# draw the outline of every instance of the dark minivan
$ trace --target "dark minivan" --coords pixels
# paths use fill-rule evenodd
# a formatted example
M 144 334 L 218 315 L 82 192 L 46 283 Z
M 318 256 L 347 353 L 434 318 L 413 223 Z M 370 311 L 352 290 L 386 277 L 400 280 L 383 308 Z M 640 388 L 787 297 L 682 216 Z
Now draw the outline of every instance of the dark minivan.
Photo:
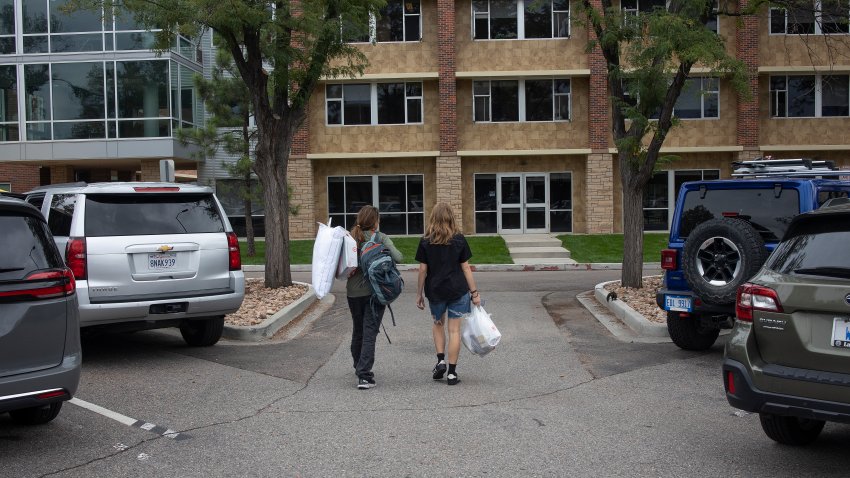
M 69 400 L 76 391 L 80 377 L 81 355 L 78 316 L 78 305 L 73 274 L 65 265 L 41 213 L 30 205 L 18 199 L 0 196 L 0 236 L 4 251 L 0 255 L 0 414 L 8 412 L 14 421 L 23 424 L 38 424 L 47 423 L 57 416 L 64 401 Z

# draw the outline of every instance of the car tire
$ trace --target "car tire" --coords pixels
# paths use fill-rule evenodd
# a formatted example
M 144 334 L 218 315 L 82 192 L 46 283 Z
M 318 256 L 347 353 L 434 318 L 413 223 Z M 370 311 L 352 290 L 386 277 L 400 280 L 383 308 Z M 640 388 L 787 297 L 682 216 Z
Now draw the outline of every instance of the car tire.
M 760 413 L 760 421 L 765 434 L 770 438 L 778 443 L 795 446 L 801 446 L 809 444 L 815 441 L 824 427 L 825 423 L 824 421 L 777 415 L 766 413 Z
M 222 335 L 224 327 L 224 316 L 198 320 L 189 320 L 180 326 L 181 334 L 187 344 L 191 346 L 201 347 L 214 345 L 218 342 Z
M 682 266 L 685 278 L 696 295 L 705 302 L 720 305 L 734 303 L 738 287 L 754 276 L 762 266 L 768 255 L 762 237 L 752 225 L 742 219 L 721 218 L 708 220 L 695 228 L 689 235 L 684 245 Z
M 44 406 L 27 408 L 23 409 L 15 410 L 9 412 L 11 419 L 16 423 L 22 425 L 38 425 L 45 424 L 53 420 L 59 413 L 62 407 L 63 402 L 55 402 Z
M 681 317 L 679 312 L 667 312 L 667 325 L 669 334 L 674 344 L 684 350 L 701 351 L 709 349 L 715 342 L 719 334 L 720 330 L 716 328 L 707 329 L 702 326 L 700 318 L 696 315 L 692 315 L 685 317 Z

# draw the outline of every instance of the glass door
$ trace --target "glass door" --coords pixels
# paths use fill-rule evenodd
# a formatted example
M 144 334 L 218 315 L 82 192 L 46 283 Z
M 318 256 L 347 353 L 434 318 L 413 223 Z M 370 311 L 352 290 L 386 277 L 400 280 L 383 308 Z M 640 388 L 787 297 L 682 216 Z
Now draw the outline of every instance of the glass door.
M 524 174 L 524 233 L 544 233 L 548 232 L 547 217 L 547 185 L 546 174 Z
M 522 174 L 503 174 L 499 175 L 498 188 L 498 210 L 499 234 L 523 234 L 523 178 Z

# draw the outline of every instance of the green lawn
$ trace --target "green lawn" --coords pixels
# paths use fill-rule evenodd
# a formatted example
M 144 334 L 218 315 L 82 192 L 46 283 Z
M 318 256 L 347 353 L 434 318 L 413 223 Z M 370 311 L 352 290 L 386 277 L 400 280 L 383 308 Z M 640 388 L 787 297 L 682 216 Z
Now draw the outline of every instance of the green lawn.
M 595 234 L 593 235 L 562 235 L 558 236 L 565 248 L 571 251 L 571 257 L 579 263 L 620 263 L 623 259 L 623 234 Z M 668 233 L 645 233 L 644 238 L 644 262 L 660 262 L 660 251 L 667 247 Z
M 469 263 L 476 264 L 508 264 L 513 263 L 503 239 L 497 236 L 477 236 L 475 237 L 467 237 L 473 256 Z M 314 240 L 293 240 L 289 242 L 291 247 L 290 256 L 292 264 L 312 264 L 312 253 Z M 403 255 L 405 264 L 415 264 L 415 254 L 419 243 L 420 237 L 398 237 L 393 239 L 393 243 Z M 248 265 L 264 264 L 265 242 L 261 241 L 255 241 L 257 255 L 253 257 L 246 257 L 247 244 L 240 240 L 240 248 L 242 255 L 242 263 Z

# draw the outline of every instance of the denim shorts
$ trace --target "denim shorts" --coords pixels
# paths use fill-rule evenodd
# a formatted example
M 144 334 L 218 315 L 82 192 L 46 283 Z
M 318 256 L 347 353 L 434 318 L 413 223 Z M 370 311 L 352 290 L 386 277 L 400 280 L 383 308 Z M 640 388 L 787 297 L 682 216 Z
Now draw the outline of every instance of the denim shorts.
M 434 302 L 429 300 L 429 307 L 435 323 L 439 322 L 442 318 L 443 314 L 446 313 L 449 319 L 456 319 L 468 314 L 471 312 L 471 297 L 469 291 L 462 296 L 451 301 L 443 302 Z

